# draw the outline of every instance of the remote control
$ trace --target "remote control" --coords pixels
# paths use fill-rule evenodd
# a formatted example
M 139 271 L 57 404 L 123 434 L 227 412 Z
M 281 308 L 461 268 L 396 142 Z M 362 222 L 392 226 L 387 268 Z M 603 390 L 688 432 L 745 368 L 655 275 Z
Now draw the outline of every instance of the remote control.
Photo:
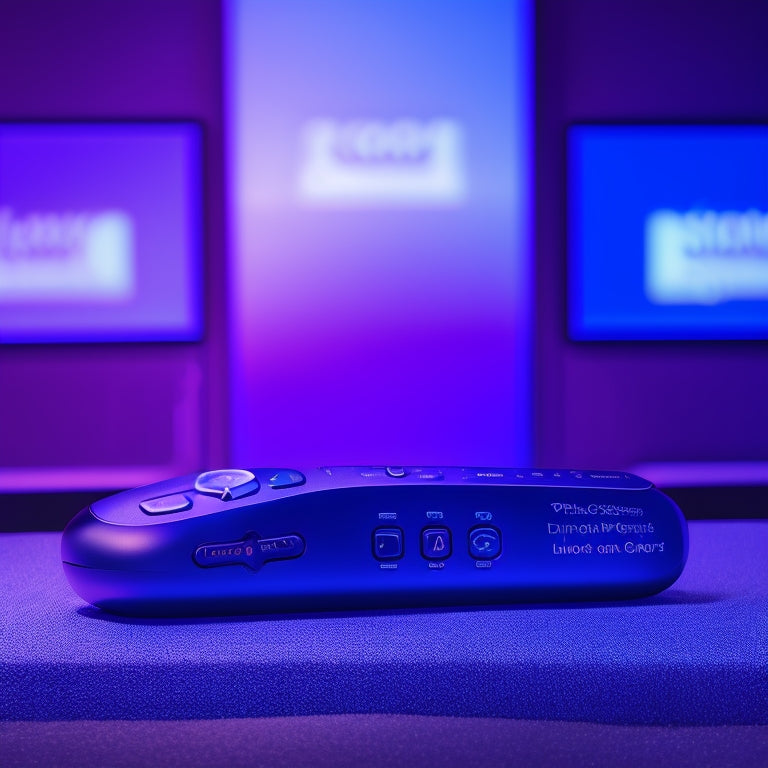
M 671 585 L 683 571 L 688 549 L 687 524 L 677 505 L 647 481 L 626 472 L 490 468 L 370 466 L 303 469 L 224 469 L 194 474 L 123 492 L 98 501 L 77 514 L 62 534 L 62 561 L 69 583 L 82 598 L 101 609 L 125 615 L 168 617 L 440 606 L 507 604 L 522 602 L 622 600 L 655 594 Z

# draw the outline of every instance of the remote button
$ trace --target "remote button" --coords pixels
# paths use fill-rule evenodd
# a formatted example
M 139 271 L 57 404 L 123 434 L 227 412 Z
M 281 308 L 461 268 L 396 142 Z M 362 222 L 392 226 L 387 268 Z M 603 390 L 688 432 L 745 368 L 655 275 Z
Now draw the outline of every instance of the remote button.
M 260 558 L 264 560 L 288 559 L 297 557 L 304 553 L 305 546 L 305 542 L 299 535 L 287 535 L 285 536 L 258 540 L 257 544 Z
M 385 471 L 388 476 L 392 478 L 401 478 L 405 477 L 409 474 L 407 470 L 403 467 L 386 467 Z
M 274 489 L 283 489 L 298 486 L 304 484 L 306 480 L 303 474 L 295 470 L 280 470 L 269 479 L 269 486 Z
M 374 531 L 373 544 L 373 555 L 379 560 L 386 560 L 397 559 L 403 556 L 403 531 L 397 528 L 379 528 Z
M 419 469 L 415 471 L 415 477 L 420 480 L 433 481 L 440 481 L 444 479 L 444 475 L 441 470 L 433 469 Z
M 389 476 L 385 468 L 373 467 L 364 467 L 356 469 L 361 478 L 368 480 L 368 479 L 375 480 L 384 478 Z
M 422 554 L 424 558 L 431 560 L 441 560 L 450 556 L 452 550 L 450 533 L 447 528 L 430 528 L 422 531 Z
M 201 493 L 218 497 L 224 501 L 228 501 L 249 495 L 259 490 L 259 484 L 254 475 L 250 471 L 238 469 L 225 469 L 206 472 L 199 475 L 195 483 L 195 490 Z
M 255 536 L 250 536 L 238 541 L 230 542 L 220 542 L 201 545 L 195 550 L 194 559 L 199 566 L 206 567 L 237 565 L 245 565 L 254 570 L 258 570 L 265 561 L 295 558 L 303 554 L 305 547 L 305 542 L 300 536 L 292 534 L 284 536 L 266 539 L 259 539 Z
M 192 507 L 192 503 L 184 494 L 174 494 L 143 501 L 139 505 L 140 509 L 147 514 L 153 515 L 174 513 L 184 511 Z
M 253 536 L 243 540 L 232 542 L 223 542 L 206 544 L 199 547 L 195 550 L 194 558 L 197 564 L 204 567 L 231 565 L 246 565 L 255 569 L 260 563 L 258 559 L 254 560 L 254 556 L 256 540 Z
M 508 479 L 508 474 L 503 471 L 496 469 L 464 469 L 462 479 L 466 481 L 494 483 L 501 483 Z M 516 479 L 521 479 L 521 475 Z
M 501 550 L 501 534 L 497 529 L 490 527 L 477 527 L 469 530 L 469 554 L 474 558 L 480 560 L 488 560 L 496 558 L 499 554 Z
M 595 472 L 586 472 L 588 478 L 593 481 L 612 481 L 620 484 L 630 478 L 625 473 Z

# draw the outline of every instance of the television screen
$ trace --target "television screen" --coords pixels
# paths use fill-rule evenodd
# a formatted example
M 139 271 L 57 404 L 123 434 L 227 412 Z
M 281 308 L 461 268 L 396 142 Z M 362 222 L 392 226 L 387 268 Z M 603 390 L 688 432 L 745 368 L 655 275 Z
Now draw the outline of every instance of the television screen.
M 0 123 L 0 343 L 193 340 L 200 337 L 202 322 L 200 291 L 201 249 L 201 128 L 192 122 L 156 123 L 67 123 Z
M 568 135 L 568 174 L 569 336 L 575 340 L 674 340 L 765 339 L 768 335 L 768 125 L 571 125 Z

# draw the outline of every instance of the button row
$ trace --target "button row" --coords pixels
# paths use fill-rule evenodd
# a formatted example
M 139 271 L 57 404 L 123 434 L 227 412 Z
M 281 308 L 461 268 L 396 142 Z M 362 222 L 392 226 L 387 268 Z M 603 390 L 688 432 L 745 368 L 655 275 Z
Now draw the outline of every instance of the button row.
M 477 560 L 489 560 L 497 558 L 501 551 L 501 534 L 498 529 L 488 526 L 479 526 L 469 530 L 467 541 L 469 555 Z M 421 556 L 428 560 L 444 560 L 453 554 L 452 533 L 447 527 L 429 527 L 421 531 Z M 373 530 L 373 556 L 380 561 L 400 559 L 404 553 L 404 534 L 401 528 L 381 528 Z
M 260 485 L 254 474 L 248 470 L 236 469 L 225 469 L 205 472 L 197 476 L 194 485 L 194 490 L 201 494 L 216 497 L 223 501 L 230 501 L 254 494 L 259 491 Z M 187 495 L 177 493 L 142 501 L 139 506 L 142 511 L 151 515 L 167 514 L 185 511 L 192 507 L 192 501 Z M 285 489 L 302 485 L 306 480 L 303 474 L 296 470 L 278 470 L 268 481 L 269 487 L 276 490 Z
M 474 468 L 462 469 L 461 478 L 463 482 L 514 485 L 533 485 L 561 487 L 595 487 L 640 489 L 650 486 L 648 482 L 630 473 L 605 471 L 601 472 L 581 470 L 558 470 Z
M 445 479 L 445 475 L 442 469 L 431 467 L 374 466 L 346 466 L 344 467 L 322 467 L 321 469 L 330 477 L 346 481 L 352 478 L 366 480 L 408 479 L 419 481 L 441 481 Z
M 649 487 L 650 483 L 632 474 L 618 471 L 561 470 L 555 469 L 469 468 L 452 469 L 431 467 L 378 466 L 349 466 L 347 467 L 324 467 L 323 469 L 330 477 L 345 481 L 354 480 L 374 481 L 395 479 L 400 480 L 431 482 L 441 482 L 455 472 L 462 483 L 537 486 L 572 487 L 588 487 L 641 489 Z

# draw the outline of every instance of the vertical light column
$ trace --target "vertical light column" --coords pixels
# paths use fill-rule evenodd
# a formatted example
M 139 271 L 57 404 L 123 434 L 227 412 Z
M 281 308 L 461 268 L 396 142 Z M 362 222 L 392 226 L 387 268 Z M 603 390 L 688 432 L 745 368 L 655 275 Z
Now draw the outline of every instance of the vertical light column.
M 528 1 L 397 2 L 230 0 L 225 7 L 230 191 L 231 409 L 232 461 L 238 465 L 341 463 L 525 464 L 530 460 L 531 136 L 532 26 Z

